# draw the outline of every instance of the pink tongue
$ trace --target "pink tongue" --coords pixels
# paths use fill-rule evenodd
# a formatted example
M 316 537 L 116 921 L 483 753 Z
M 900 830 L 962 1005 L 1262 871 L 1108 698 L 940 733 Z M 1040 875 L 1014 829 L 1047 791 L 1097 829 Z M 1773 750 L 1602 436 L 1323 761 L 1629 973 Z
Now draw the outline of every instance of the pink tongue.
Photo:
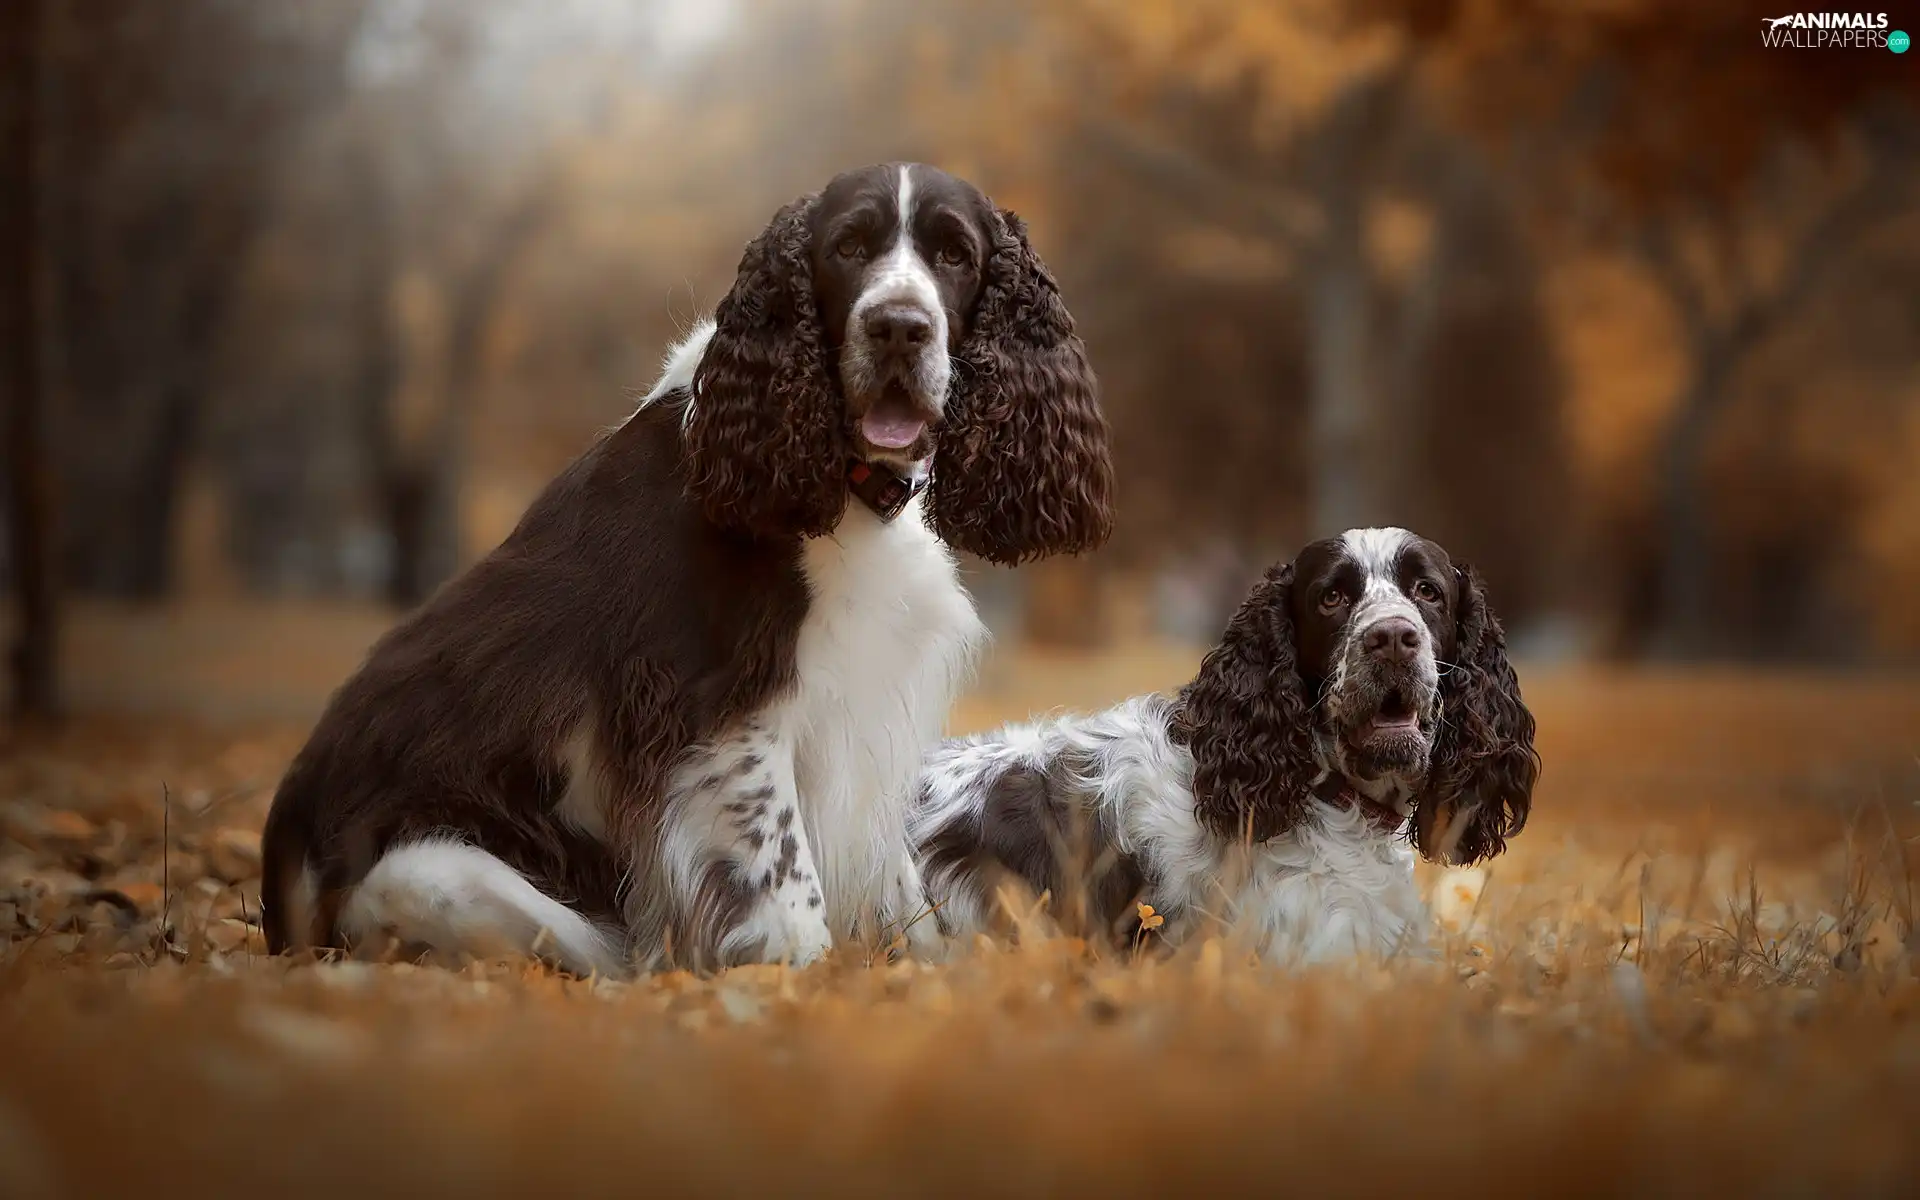
M 910 447 L 924 432 L 927 421 L 908 412 L 895 412 L 876 410 L 868 413 L 862 418 L 862 434 L 874 446 L 889 449 L 904 449 Z

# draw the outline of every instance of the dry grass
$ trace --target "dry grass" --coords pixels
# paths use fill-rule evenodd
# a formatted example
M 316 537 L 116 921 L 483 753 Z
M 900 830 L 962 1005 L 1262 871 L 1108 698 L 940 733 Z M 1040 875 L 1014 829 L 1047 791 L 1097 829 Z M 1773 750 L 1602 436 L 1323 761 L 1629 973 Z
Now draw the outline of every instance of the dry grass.
M 1368 1194 L 1397 1184 L 1460 1193 L 1889 1194 L 1920 1184 L 1920 1040 L 1914 869 L 1920 865 L 1920 680 L 1778 675 L 1624 676 L 1527 673 L 1547 768 L 1534 823 L 1493 871 L 1428 877 L 1452 933 L 1446 960 L 1280 974 L 1212 943 L 1134 962 L 1060 938 L 980 952 L 956 965 L 738 970 L 708 981 L 677 974 L 626 984 L 566 980 L 519 967 L 294 966 L 258 955 L 255 832 L 276 774 L 300 740 L 297 726 L 215 733 L 175 723 L 88 723 L 61 736 L 16 742 L 0 769 L 0 1196 L 255 1192 L 732 1192 L 765 1187 L 809 1194 L 1180 1194 L 1203 1186 Z M 956 715 L 963 728 L 1057 703 L 1086 705 L 1178 679 L 1192 655 L 1162 649 L 1095 662 L 1009 660 Z

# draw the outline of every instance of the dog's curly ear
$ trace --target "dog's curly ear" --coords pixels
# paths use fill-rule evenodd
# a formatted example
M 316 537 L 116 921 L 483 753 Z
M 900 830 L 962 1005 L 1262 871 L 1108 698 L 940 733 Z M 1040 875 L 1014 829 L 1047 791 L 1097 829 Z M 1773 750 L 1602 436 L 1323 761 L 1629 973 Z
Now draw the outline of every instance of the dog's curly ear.
M 757 536 L 820 535 L 833 529 L 846 508 L 847 421 L 825 350 L 811 270 L 809 218 L 818 198 L 809 195 L 784 206 L 743 254 L 732 288 L 716 309 L 716 327 L 695 373 L 692 405 L 683 431 L 689 465 L 687 485 L 709 519 L 722 527 Z
M 1219 837 L 1262 841 L 1291 829 L 1305 817 L 1317 765 L 1310 720 L 1312 705 L 1297 665 L 1290 600 L 1294 574 L 1291 563 L 1271 567 L 1239 607 L 1220 642 L 1204 657 L 1197 677 L 1181 691 L 1173 727 L 1175 739 L 1190 748 L 1194 763 L 1193 789 L 1198 818 Z
M 1051 273 L 1031 248 L 1023 221 L 1009 210 L 996 210 L 996 236 L 974 325 L 956 354 L 954 379 L 938 436 L 928 509 L 929 524 L 945 540 L 992 562 L 1009 565 L 1052 554 L 1085 552 L 1103 545 L 1111 532 L 1113 476 L 1107 423 L 1099 405 L 1097 381 Z
M 1483 581 L 1472 567 L 1461 563 L 1457 568 L 1456 661 L 1446 668 L 1441 683 L 1442 720 L 1423 790 L 1415 802 L 1414 836 L 1419 852 L 1432 861 L 1468 866 L 1503 852 L 1507 839 L 1521 832 L 1530 813 L 1532 793 L 1540 771 L 1540 760 L 1534 748 L 1535 720 L 1523 702 L 1516 674 L 1507 659 L 1502 626 L 1489 603 Z

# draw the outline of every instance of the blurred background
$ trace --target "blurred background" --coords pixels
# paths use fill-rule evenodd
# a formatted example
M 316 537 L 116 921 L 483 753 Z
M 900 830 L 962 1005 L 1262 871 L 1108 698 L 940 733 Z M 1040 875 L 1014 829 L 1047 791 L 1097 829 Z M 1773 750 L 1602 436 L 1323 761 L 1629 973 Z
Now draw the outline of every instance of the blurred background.
M 1119 531 L 1101 554 L 1004 571 L 968 564 L 975 591 L 1003 643 L 1081 655 L 1211 641 L 1261 564 L 1351 524 L 1409 524 L 1481 566 L 1521 653 L 1545 661 L 1914 663 L 1920 647 L 1920 54 L 1762 47 L 1762 10 L 1746 4 L 1506 0 L 814 0 L 150 0 L 7 0 L 4 27 L 0 296 L 9 586 L 14 698 L 37 706 L 202 708 L 217 693 L 244 707 L 311 711 L 383 625 L 503 537 L 544 482 L 634 404 L 669 342 L 724 294 L 742 248 L 780 204 L 847 167 L 896 157 L 940 163 L 1026 216 L 1101 370 L 1119 458 Z

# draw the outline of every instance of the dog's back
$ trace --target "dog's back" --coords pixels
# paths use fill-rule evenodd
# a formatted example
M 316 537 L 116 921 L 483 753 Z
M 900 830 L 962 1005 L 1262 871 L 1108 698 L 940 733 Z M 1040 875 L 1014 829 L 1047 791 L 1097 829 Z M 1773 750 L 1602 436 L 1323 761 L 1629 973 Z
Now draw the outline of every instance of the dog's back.
M 673 718 L 648 724 L 648 744 L 617 747 L 634 787 L 621 790 L 644 804 L 705 719 L 722 710 L 752 664 L 723 653 L 704 632 L 759 619 L 752 610 L 804 601 L 797 575 L 776 549 L 703 544 L 710 529 L 692 512 L 678 475 L 678 404 L 651 406 L 594 446 L 548 486 L 506 542 L 377 641 L 360 670 L 337 691 L 276 793 L 263 838 L 265 926 L 271 950 L 340 946 L 339 916 L 348 895 L 396 844 L 448 837 L 483 848 L 538 889 L 596 923 L 619 924 L 626 870 L 587 814 L 564 811 L 573 772 L 568 742 L 586 723 L 650 701 Z M 762 579 L 756 590 L 701 588 L 701 575 L 758 556 Z M 742 611 L 714 612 L 714 595 Z

